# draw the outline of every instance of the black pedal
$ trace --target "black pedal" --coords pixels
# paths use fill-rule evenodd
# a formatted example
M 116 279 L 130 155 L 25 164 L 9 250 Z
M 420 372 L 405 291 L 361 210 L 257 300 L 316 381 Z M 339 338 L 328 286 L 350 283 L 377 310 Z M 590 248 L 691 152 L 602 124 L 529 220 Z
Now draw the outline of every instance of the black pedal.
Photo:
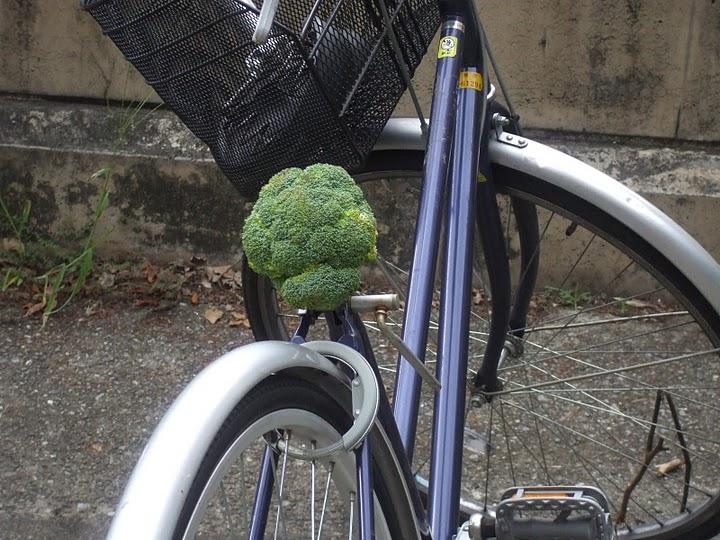
M 597 488 L 585 486 L 534 486 L 532 487 L 518 487 L 507 490 L 503 495 L 496 509 L 496 540 L 538 540 L 613 540 L 615 536 L 607 497 Z

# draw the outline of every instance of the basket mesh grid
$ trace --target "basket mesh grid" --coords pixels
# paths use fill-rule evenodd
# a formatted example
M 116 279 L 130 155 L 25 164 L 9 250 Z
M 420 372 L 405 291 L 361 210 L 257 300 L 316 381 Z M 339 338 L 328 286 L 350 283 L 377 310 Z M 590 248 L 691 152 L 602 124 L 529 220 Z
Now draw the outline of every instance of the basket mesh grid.
M 401 50 L 400 58 L 391 46 L 379 0 L 282 0 L 268 40 L 259 46 L 251 41 L 261 3 L 252 4 L 247 0 L 82 0 L 83 5 L 163 100 L 197 136 L 207 144 L 221 169 L 244 196 L 253 198 L 270 176 L 282 168 L 328 161 L 354 170 L 362 164 L 406 87 L 400 67 L 403 62 L 412 74 L 419 64 L 440 23 L 437 0 L 384 0 Z

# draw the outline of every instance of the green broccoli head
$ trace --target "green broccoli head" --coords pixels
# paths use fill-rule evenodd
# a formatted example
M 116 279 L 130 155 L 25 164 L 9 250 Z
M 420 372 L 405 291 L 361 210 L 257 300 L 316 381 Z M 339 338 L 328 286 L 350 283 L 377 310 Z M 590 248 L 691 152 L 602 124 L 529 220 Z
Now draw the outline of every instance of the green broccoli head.
M 321 310 L 332 310 L 349 297 L 360 285 L 359 267 L 375 259 L 377 234 L 375 218 L 361 191 L 349 174 L 341 167 L 318 163 L 304 169 L 294 168 L 286 169 L 274 175 L 262 189 L 243 230 L 243 244 L 251 269 L 271 278 L 285 300 L 294 307 Z

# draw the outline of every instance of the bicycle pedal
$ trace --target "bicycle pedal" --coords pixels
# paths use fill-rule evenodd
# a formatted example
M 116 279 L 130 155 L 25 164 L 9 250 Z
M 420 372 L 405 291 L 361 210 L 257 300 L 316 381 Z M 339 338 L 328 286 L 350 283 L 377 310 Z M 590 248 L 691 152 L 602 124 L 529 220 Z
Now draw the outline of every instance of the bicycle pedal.
M 506 491 L 496 509 L 496 536 L 498 540 L 542 539 L 547 540 L 611 540 L 615 538 L 607 497 L 597 488 L 586 486 L 534 486 L 532 487 L 516 487 Z

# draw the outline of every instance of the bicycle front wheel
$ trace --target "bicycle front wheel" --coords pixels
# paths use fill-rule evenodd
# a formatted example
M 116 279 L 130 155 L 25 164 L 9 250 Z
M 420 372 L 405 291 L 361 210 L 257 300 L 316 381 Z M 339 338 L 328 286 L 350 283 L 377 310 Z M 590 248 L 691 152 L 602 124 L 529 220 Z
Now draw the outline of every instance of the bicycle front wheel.
M 340 453 L 321 459 L 309 460 L 299 457 L 302 449 L 321 448 L 336 442 L 353 422 L 349 412 L 320 388 L 302 380 L 284 376 L 272 376 L 254 388 L 234 409 L 225 421 L 206 454 L 189 491 L 173 538 L 359 538 L 355 453 Z M 394 469 L 396 459 L 376 426 L 371 435 L 375 509 L 375 536 L 386 539 L 420 537 L 406 496 L 393 481 L 398 475 Z M 259 486 L 261 478 L 273 480 L 262 498 Z M 265 466 L 270 474 L 261 475 Z
M 720 318 L 702 294 L 656 248 L 601 209 L 545 181 L 496 165 L 494 169 L 515 291 L 525 277 L 519 267 L 521 249 L 511 203 L 513 197 L 537 205 L 541 244 L 534 256 L 539 257 L 539 274 L 516 355 L 508 358 L 498 371 L 506 393 L 477 408 L 468 406 L 464 445 L 463 498 L 480 503 L 496 501 L 505 489 L 514 485 L 585 484 L 597 486 L 608 494 L 617 534 L 624 538 L 707 538 L 720 528 L 719 470 L 720 426 L 718 351 L 720 344 Z M 357 177 L 379 219 L 379 262 L 365 273 L 363 287 L 365 291 L 405 293 L 423 153 L 386 151 L 371 155 L 366 171 Z M 248 314 L 257 337 L 284 338 L 293 327 L 296 314 L 285 308 L 265 278 L 249 277 L 246 295 Z M 482 360 L 491 312 L 483 261 L 476 254 L 470 335 L 470 379 Z M 424 392 L 420 410 L 414 465 L 419 474 L 427 475 L 432 417 L 432 395 Z M 378 333 L 372 320 L 365 323 L 390 390 L 396 355 Z M 426 361 L 434 364 L 437 339 L 437 312 L 431 318 Z M 401 325 L 401 314 L 391 324 Z

